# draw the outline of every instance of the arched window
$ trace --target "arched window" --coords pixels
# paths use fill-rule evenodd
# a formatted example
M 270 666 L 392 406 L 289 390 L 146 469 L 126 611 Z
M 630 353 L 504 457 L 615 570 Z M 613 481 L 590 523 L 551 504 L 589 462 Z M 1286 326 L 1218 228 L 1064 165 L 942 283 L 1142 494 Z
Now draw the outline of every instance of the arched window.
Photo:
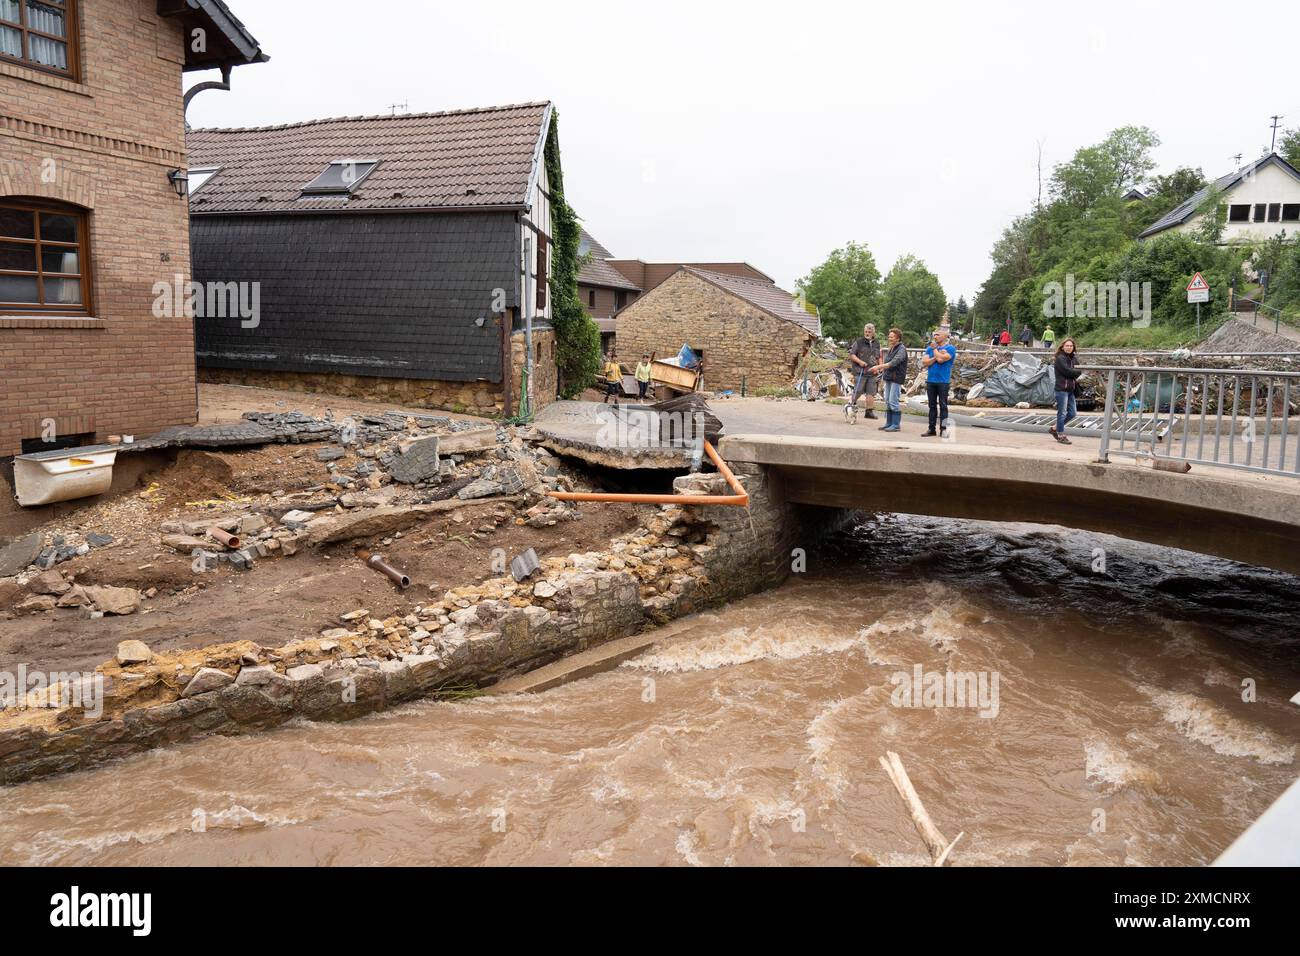
M 75 207 L 37 201 L 0 198 L 0 314 L 89 315 L 90 273 L 87 222 L 85 212 Z
M 75 78 L 77 73 L 76 36 L 76 0 L 0 0 L 0 59 L 7 58 L 37 69 Z

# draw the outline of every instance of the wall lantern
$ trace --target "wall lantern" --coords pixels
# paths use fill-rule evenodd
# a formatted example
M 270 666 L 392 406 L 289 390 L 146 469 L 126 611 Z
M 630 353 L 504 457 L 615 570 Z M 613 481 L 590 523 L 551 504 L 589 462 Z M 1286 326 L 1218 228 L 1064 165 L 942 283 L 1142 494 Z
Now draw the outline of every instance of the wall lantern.
M 186 171 L 182 169 L 174 169 L 168 172 L 167 177 L 175 190 L 178 197 L 185 197 L 188 189 L 188 175 Z

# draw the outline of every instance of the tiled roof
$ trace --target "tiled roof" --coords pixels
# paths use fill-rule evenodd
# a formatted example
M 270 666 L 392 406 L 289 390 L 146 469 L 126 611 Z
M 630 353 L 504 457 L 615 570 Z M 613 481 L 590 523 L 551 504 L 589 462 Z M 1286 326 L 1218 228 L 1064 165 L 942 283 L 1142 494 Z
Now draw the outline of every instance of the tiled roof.
M 683 271 L 689 272 L 706 280 L 743 299 L 758 308 L 777 318 L 792 322 L 813 335 L 820 336 L 821 332 L 820 316 L 806 311 L 792 294 L 769 282 L 683 266 Z
M 538 103 L 450 112 L 328 119 L 272 127 L 192 130 L 187 135 L 190 166 L 222 167 L 189 201 L 192 214 L 446 208 L 521 206 L 527 201 L 528 188 L 550 111 L 548 103 Z M 348 197 L 301 197 L 301 190 L 335 160 L 378 160 L 378 165 Z
M 1185 222 L 1193 216 L 1212 190 L 1226 191 L 1236 186 L 1241 180 L 1250 176 L 1263 166 L 1274 162 L 1300 180 L 1300 172 L 1275 153 L 1271 153 L 1237 171 L 1221 177 L 1212 184 L 1202 189 L 1139 234 L 1139 239 L 1148 237 Z
M 642 290 L 606 261 L 613 258 L 612 253 L 584 229 L 580 228 L 579 256 L 591 256 L 581 264 L 578 275 L 578 284 L 583 285 L 634 291 Z
M 613 254 L 597 240 L 584 228 L 580 226 L 580 236 L 579 255 L 584 255 L 590 252 L 593 258 L 605 260 L 615 258 Z

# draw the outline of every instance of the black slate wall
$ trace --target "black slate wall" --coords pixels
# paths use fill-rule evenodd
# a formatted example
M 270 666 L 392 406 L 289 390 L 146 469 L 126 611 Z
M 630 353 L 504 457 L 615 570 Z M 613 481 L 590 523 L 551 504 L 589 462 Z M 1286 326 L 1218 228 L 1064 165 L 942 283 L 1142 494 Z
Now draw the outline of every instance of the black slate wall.
M 194 217 L 191 221 L 193 273 L 197 283 L 260 282 L 260 312 L 256 328 L 242 328 L 240 316 L 201 315 L 195 318 L 197 361 L 203 367 L 438 379 L 456 381 L 501 381 L 500 331 L 492 309 L 494 290 L 505 289 L 505 306 L 517 306 L 518 228 L 511 213 L 385 214 L 228 216 Z

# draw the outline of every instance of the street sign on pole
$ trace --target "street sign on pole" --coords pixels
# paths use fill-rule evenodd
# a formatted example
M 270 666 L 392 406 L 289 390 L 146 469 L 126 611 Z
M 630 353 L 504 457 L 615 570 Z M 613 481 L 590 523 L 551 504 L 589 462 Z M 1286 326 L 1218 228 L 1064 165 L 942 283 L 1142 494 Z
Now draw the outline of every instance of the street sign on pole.
M 1196 304 L 1209 302 L 1210 288 L 1208 284 L 1198 270 L 1187 287 L 1188 303 L 1198 303 Z

